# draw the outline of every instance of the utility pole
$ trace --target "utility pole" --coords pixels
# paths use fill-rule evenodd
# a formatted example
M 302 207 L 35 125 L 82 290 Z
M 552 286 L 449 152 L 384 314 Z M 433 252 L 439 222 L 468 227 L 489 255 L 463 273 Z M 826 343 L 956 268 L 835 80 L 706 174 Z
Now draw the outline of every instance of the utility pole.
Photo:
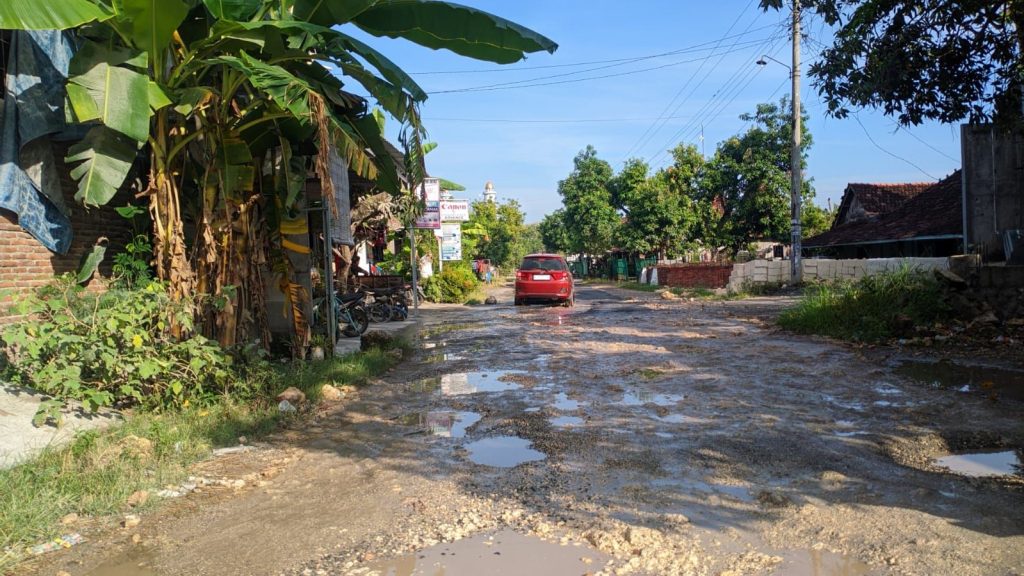
M 792 66 L 791 70 L 792 86 L 792 116 L 793 122 L 792 135 L 791 170 L 791 283 L 796 284 L 802 283 L 802 272 L 801 253 L 802 247 L 801 214 L 801 190 L 802 186 L 801 147 L 801 115 L 800 92 L 800 0 L 793 0 L 792 15 Z

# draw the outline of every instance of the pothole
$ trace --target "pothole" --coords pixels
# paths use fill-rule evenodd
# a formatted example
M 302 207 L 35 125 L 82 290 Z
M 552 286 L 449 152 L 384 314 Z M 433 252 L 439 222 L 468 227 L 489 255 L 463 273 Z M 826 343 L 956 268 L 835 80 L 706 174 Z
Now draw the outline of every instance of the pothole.
M 412 415 L 404 419 L 411 425 L 418 425 L 429 434 L 433 436 L 452 438 L 460 438 L 464 437 L 467 429 L 481 420 L 481 415 L 475 412 L 461 411 L 431 411 Z
M 521 389 L 521 385 L 513 380 L 519 379 L 527 375 L 523 371 L 494 370 L 490 371 L 458 372 L 445 374 L 440 376 L 421 380 L 414 388 L 426 391 L 439 390 L 443 396 L 455 396 L 479 393 L 497 393 Z
M 934 464 L 939 467 L 945 468 L 954 473 L 974 477 L 989 477 L 1021 474 L 1021 463 L 1016 451 L 1009 451 L 954 454 L 941 457 L 935 459 Z
M 895 372 L 910 379 L 939 388 L 964 392 L 978 392 L 998 395 L 1017 400 L 1024 401 L 1024 371 L 1011 370 L 979 365 L 965 365 L 945 360 L 934 362 L 910 360 L 901 362 L 896 368 Z
M 471 461 L 477 464 L 494 467 L 509 468 L 528 462 L 545 460 L 547 456 L 542 452 L 533 449 L 531 441 L 515 436 L 497 436 L 482 439 L 465 445 Z

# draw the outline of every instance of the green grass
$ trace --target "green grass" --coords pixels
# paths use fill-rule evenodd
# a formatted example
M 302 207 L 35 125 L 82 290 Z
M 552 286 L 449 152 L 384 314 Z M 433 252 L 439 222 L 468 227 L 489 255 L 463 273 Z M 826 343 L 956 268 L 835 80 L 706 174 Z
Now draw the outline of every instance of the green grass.
M 802 299 L 796 307 L 786 311 L 778 319 L 782 327 L 799 333 L 824 335 L 846 340 L 870 342 L 879 342 L 900 336 L 917 326 L 929 325 L 949 318 L 950 310 L 943 303 L 942 288 L 931 275 L 904 269 L 868 277 L 852 282 L 848 281 L 811 285 L 806 288 Z
M 723 297 L 711 289 L 700 287 L 689 288 L 677 287 L 668 287 L 667 290 L 674 294 L 683 298 L 708 299 L 718 299 Z M 621 282 L 616 284 L 617 287 L 629 290 L 634 290 L 646 292 L 658 292 L 666 289 L 666 287 L 659 285 L 642 284 L 638 282 Z
M 128 416 L 123 424 L 103 431 L 91 431 L 79 434 L 72 443 L 62 448 L 50 449 L 17 467 L 0 471 L 0 574 L 12 570 L 27 547 L 75 530 L 60 525 L 59 520 L 65 515 L 73 512 L 83 516 L 103 516 L 124 512 L 127 497 L 137 490 L 158 490 L 168 485 L 177 485 L 187 477 L 190 465 L 209 456 L 212 448 L 237 444 L 239 436 L 257 439 L 277 429 L 280 417 L 272 396 L 287 386 L 295 386 L 304 391 L 310 400 L 318 400 L 323 383 L 362 385 L 397 364 L 408 347 L 406 342 L 393 341 L 380 348 L 319 362 L 304 362 L 275 367 L 249 377 L 260 380 L 252 385 L 264 391 L 256 399 L 244 403 L 229 399 L 208 407 L 194 407 L 162 413 L 135 413 Z M 157 505 L 157 499 L 151 499 L 148 508 Z

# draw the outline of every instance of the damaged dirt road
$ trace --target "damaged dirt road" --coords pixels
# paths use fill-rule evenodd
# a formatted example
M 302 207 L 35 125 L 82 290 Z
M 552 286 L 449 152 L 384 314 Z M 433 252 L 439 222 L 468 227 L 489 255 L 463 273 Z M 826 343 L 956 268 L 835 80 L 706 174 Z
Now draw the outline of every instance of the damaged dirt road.
M 781 333 L 770 320 L 787 301 L 776 299 L 717 302 L 663 301 L 652 295 L 581 286 L 576 308 L 492 306 L 427 309 L 414 357 L 380 381 L 252 451 L 238 452 L 205 463 L 196 475 L 226 479 L 179 498 L 132 529 L 115 529 L 34 569 L 42 575 L 63 570 L 75 576 L 309 574 L 591 574 L 1003 575 L 1024 573 L 1024 491 L 1013 464 L 1024 441 L 1020 401 L 942 388 L 903 376 L 899 350 L 863 350 Z M 963 452 L 981 452 L 992 478 L 951 472 L 964 462 L 937 459 Z

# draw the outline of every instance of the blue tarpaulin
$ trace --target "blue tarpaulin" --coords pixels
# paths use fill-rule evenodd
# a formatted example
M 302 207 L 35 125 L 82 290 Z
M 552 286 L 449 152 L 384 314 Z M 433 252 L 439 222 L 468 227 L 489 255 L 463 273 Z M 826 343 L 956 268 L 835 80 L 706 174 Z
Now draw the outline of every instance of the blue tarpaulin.
M 69 63 L 74 51 L 73 39 L 67 34 L 59 31 L 19 31 L 12 34 L 6 79 L 6 88 L 0 113 L 0 207 L 17 214 L 19 225 L 50 250 L 62 254 L 70 250 L 72 230 L 60 183 L 58 166 L 63 166 L 63 158 L 53 158 L 51 137 L 65 131 L 65 84 Z

